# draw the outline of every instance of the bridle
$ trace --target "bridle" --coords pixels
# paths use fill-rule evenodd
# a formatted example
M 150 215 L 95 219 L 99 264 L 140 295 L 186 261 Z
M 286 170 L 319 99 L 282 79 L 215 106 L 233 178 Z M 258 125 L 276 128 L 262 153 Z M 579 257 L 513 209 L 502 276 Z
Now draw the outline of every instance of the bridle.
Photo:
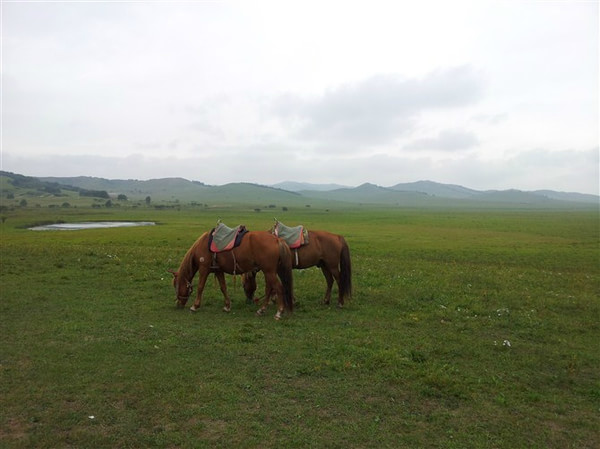
M 187 292 L 187 296 L 182 296 L 178 294 L 177 294 L 176 298 L 178 302 L 186 302 L 193 291 L 193 286 L 191 282 L 189 281 L 187 281 L 187 286 L 186 284 Z M 176 290 L 179 291 L 179 289 Z

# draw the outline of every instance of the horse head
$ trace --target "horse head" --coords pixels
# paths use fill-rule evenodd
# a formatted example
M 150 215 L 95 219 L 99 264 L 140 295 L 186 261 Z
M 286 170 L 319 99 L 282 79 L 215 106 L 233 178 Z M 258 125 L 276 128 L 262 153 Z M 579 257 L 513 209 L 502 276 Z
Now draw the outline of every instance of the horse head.
M 179 307 L 184 307 L 188 300 L 193 290 L 193 286 L 191 282 L 187 280 L 184 282 L 180 282 L 179 272 L 170 269 L 167 271 L 173 275 L 173 285 L 175 289 L 176 295 L 176 305 Z

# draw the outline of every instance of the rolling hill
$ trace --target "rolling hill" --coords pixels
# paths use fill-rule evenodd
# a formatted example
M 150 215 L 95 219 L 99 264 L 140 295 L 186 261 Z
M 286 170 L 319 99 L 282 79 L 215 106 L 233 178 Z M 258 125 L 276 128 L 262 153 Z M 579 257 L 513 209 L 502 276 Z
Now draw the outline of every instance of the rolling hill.
M 397 184 L 389 188 L 398 191 L 424 193 L 428 195 L 446 198 L 468 198 L 480 192 L 466 188 L 458 185 L 442 184 L 430 181 L 417 181 L 417 182 Z
M 60 196 L 67 192 L 71 195 L 99 192 L 103 193 L 102 198 L 116 198 L 120 195 L 125 195 L 129 201 L 142 201 L 150 197 L 152 203 L 183 204 L 189 203 L 210 206 L 241 205 L 252 208 L 266 208 L 291 206 L 298 207 L 314 206 L 329 207 L 348 205 L 376 205 L 400 207 L 473 207 L 566 208 L 599 207 L 600 197 L 596 195 L 562 192 L 547 190 L 528 192 L 513 189 L 500 191 L 479 191 L 456 185 L 424 181 L 397 184 L 388 188 L 369 183 L 354 187 L 340 187 L 334 184 L 315 184 L 286 182 L 271 186 L 248 183 L 236 183 L 214 186 L 181 178 L 166 178 L 147 180 L 114 180 L 91 177 L 30 177 L 0 171 L 1 198 L 16 194 L 27 195 L 39 194 Z M 293 190 L 284 189 L 285 185 Z
M 271 186 L 273 187 L 294 192 L 297 192 L 305 190 L 320 191 L 327 191 L 345 188 L 349 187 L 337 184 L 314 184 L 303 182 L 285 181 L 280 183 L 278 183 Z

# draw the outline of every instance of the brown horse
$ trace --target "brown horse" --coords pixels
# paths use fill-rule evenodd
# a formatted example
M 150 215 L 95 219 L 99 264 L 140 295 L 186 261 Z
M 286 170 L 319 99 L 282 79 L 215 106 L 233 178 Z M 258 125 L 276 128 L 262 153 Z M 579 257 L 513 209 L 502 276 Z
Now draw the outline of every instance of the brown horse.
M 189 249 L 183 259 L 177 271 L 169 270 L 174 276 L 173 283 L 176 293 L 176 302 L 179 307 L 184 307 L 192 292 L 192 279 L 198 271 L 198 288 L 195 301 L 190 310 L 195 311 L 201 306 L 202 296 L 207 277 L 211 272 L 215 273 L 225 300 L 225 311 L 230 311 L 231 303 L 227 292 L 224 273 L 237 274 L 255 270 L 263 271 L 265 278 L 265 302 L 257 314 L 261 315 L 265 312 L 270 296 L 277 295 L 278 310 L 274 319 L 280 319 L 285 307 L 290 313 L 293 309 L 293 289 L 291 255 L 289 247 L 280 239 L 266 231 L 249 231 L 244 236 L 239 246 L 231 250 L 215 253 L 209 251 L 209 232 L 204 232 Z
M 308 244 L 292 249 L 290 255 L 293 268 L 298 269 L 303 269 L 315 266 L 320 268 L 327 282 L 327 287 L 324 298 L 324 303 L 329 305 L 334 278 L 338 287 L 338 307 L 343 307 L 345 298 L 350 298 L 352 293 L 351 270 L 351 264 L 349 248 L 343 236 L 323 231 L 308 231 Z M 242 276 L 244 289 L 247 300 L 251 301 L 256 290 L 256 271 L 247 273 Z

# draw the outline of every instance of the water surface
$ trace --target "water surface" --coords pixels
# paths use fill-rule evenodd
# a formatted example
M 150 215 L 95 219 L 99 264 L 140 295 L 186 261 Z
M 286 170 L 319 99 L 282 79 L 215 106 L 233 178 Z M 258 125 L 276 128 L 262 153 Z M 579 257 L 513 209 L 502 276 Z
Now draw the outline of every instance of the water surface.
M 61 223 L 39 226 L 30 228 L 28 229 L 38 231 L 51 230 L 80 230 L 87 229 L 110 228 L 124 227 L 145 226 L 151 226 L 156 224 L 153 222 L 115 222 L 106 221 L 102 222 L 90 222 L 68 223 Z

